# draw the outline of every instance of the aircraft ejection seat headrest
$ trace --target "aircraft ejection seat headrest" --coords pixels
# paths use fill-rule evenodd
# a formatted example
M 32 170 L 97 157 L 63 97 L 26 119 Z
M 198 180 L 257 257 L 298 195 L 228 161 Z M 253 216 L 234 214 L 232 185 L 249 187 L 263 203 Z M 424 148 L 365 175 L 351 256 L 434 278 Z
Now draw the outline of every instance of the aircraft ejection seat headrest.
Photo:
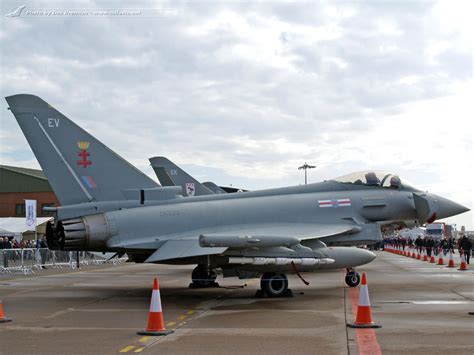
M 395 175 L 391 177 L 390 182 L 390 187 L 393 188 L 399 188 L 401 184 L 400 178 L 397 176 Z
M 374 172 L 369 172 L 365 174 L 366 181 L 367 185 L 374 185 L 374 186 L 379 184 L 380 182 L 380 180 L 379 180 Z

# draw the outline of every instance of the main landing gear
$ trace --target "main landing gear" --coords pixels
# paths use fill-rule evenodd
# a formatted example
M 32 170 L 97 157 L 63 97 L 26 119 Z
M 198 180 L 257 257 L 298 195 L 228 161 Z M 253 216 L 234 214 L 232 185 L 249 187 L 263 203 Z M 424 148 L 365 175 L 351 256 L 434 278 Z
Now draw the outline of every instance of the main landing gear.
M 202 288 L 219 287 L 219 284 L 215 282 L 217 277 L 217 273 L 215 269 L 211 266 L 205 265 L 200 263 L 193 271 L 191 277 L 193 282 L 188 286 L 191 288 Z
M 348 268 L 347 271 L 345 278 L 345 280 L 346 284 L 350 287 L 354 287 L 358 286 L 361 280 L 361 277 L 359 273 L 352 269 Z
M 272 272 L 265 272 L 261 277 L 261 289 L 256 292 L 256 297 L 263 297 L 266 295 L 269 297 L 292 297 L 293 295 L 292 291 L 288 287 L 288 279 L 286 275 Z

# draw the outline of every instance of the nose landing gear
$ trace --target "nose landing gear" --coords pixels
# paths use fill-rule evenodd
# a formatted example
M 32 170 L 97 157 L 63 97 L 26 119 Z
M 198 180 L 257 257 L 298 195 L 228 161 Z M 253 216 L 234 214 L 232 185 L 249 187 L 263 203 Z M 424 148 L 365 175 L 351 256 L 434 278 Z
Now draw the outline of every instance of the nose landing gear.
M 352 269 L 348 268 L 347 271 L 345 278 L 345 280 L 346 284 L 350 287 L 354 287 L 358 286 L 361 280 L 361 277 L 359 273 Z

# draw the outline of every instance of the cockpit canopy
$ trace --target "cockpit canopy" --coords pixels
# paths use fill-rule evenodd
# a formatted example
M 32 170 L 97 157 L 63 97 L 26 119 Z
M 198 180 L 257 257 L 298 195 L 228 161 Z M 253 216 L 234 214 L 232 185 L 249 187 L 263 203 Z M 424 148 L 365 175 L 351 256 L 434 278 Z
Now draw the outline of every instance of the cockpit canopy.
M 343 183 L 358 185 L 370 186 L 387 188 L 408 190 L 417 191 L 421 191 L 417 188 L 416 188 L 405 180 L 401 180 L 397 174 L 387 172 L 379 171 L 361 171 L 342 176 L 332 180 Z

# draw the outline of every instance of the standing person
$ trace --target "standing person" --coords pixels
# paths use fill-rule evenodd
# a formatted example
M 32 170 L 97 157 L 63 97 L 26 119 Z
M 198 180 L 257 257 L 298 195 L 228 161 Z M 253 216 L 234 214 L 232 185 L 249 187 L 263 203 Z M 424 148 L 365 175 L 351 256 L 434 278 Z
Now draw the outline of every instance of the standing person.
M 466 235 L 465 236 L 464 234 L 459 243 L 459 248 L 460 252 L 464 252 L 464 255 L 466 259 L 466 263 L 469 264 L 470 262 L 470 258 L 472 246 L 472 242 L 468 239 Z
M 9 249 L 11 248 L 10 243 L 7 236 L 3 238 L 0 238 L 0 248 L 3 249 Z M 7 251 L 3 251 L 2 253 L 3 257 L 3 264 L 4 268 L 8 268 L 8 261 L 9 255 Z
M 46 238 L 47 237 L 43 236 L 40 241 L 41 255 L 43 264 L 44 264 L 48 261 L 49 257 L 48 252 L 48 247 L 47 243 Z
M 438 250 L 439 244 L 438 239 L 434 238 L 433 239 L 433 252 L 436 257 L 438 255 L 438 251 L 440 250 Z
M 415 241 L 415 245 L 417 249 L 419 255 L 420 253 L 421 255 L 422 249 L 422 240 L 420 235 L 418 235 Z
M 455 244 L 453 236 L 452 238 L 451 236 L 448 240 L 447 246 L 448 244 L 448 248 L 454 255 Z
M 43 267 L 44 261 L 42 257 L 43 256 L 41 252 L 41 241 L 38 237 L 36 240 L 36 242 L 34 242 L 34 247 L 36 250 L 34 251 L 35 255 L 35 259 L 39 264 L 39 268 L 42 269 Z
M 1 250 L 4 249 L 3 238 L 4 237 L 0 237 L 0 260 L 4 260 L 3 261 L 2 265 L 3 264 L 5 263 L 5 255 L 3 251 Z M 4 267 L 6 267 L 5 264 Z
M 427 237 L 426 239 L 425 237 L 425 246 L 427 253 L 428 257 L 431 257 L 432 252 L 432 248 L 434 244 L 434 243 L 431 237 Z
M 443 252 L 444 257 L 447 253 L 448 249 L 448 242 L 446 238 L 443 238 L 440 242 L 440 244 L 439 245 Z

